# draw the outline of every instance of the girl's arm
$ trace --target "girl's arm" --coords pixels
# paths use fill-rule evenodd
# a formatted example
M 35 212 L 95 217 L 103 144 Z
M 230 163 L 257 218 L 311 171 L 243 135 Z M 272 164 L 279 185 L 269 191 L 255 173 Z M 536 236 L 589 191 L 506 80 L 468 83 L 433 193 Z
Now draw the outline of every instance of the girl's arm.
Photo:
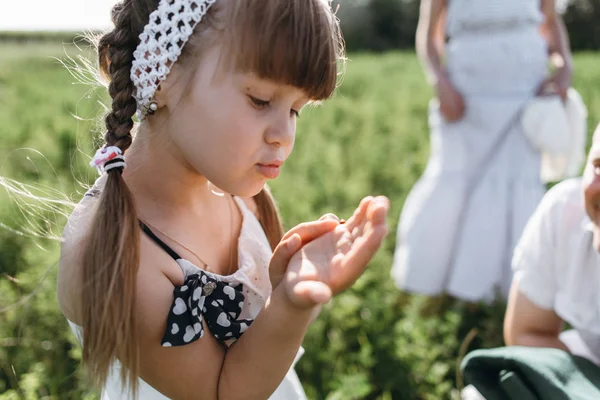
M 263 310 L 241 338 L 227 350 L 214 338 L 206 324 L 204 336 L 192 343 L 177 347 L 162 347 L 160 343 L 165 330 L 165 322 L 173 300 L 173 285 L 168 277 L 141 273 L 138 281 L 139 327 L 139 342 L 141 350 L 141 378 L 172 400 L 194 399 L 211 400 L 258 399 L 263 400 L 269 397 L 279 385 L 292 364 L 305 334 L 313 309 L 296 309 L 287 301 L 280 285 L 272 294 Z M 160 268 L 156 261 L 144 259 L 146 269 Z

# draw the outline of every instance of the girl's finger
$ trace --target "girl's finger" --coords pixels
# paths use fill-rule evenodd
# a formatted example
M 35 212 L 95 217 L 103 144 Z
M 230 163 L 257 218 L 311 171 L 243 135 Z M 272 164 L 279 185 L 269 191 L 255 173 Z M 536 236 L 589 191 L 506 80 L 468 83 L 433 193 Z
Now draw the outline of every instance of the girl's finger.
M 319 218 L 319 222 L 320 221 L 328 219 L 331 219 L 339 222 L 340 220 L 335 214 L 331 213 L 327 213 L 325 214 Z
M 384 197 L 379 197 L 372 202 L 367 213 L 368 220 L 362 233 L 354 242 L 351 248 L 341 261 L 339 270 L 332 274 L 331 278 L 335 285 L 343 288 L 346 287 L 356 280 L 362 273 L 371 259 L 375 254 L 379 248 L 388 231 L 386 221 L 387 214 L 389 209 L 389 200 Z
M 339 223 L 338 221 L 331 218 L 325 218 L 317 221 L 314 221 L 302 223 L 296 226 L 289 231 L 283 236 L 282 240 L 285 240 L 295 234 L 299 235 L 301 239 L 303 244 L 305 244 L 326 233 L 330 231 L 336 227 Z
M 390 206 L 390 202 L 388 198 L 384 196 L 378 196 L 372 201 L 368 210 L 367 211 L 367 217 L 368 221 L 372 224 L 385 224 L 386 220 L 389 210 Z
M 330 279 L 333 286 L 344 289 L 350 286 L 363 272 L 374 255 L 375 255 L 387 233 L 387 227 L 383 226 L 378 226 L 367 231 L 364 236 L 359 237 L 354 243 L 352 247 L 349 251 L 343 258 L 340 264 L 340 268 L 331 275 Z
M 356 226 L 360 224 L 365 215 L 367 209 L 369 205 L 373 198 L 372 196 L 368 196 L 363 199 L 362 200 L 357 208 L 354 212 L 352 216 L 348 219 L 344 225 L 351 232 Z
M 287 269 L 288 264 L 292 257 L 302 246 L 302 241 L 299 235 L 295 234 L 290 237 L 280 242 L 275 249 L 271 258 L 269 266 L 269 271 L 272 287 L 275 288 L 282 279 Z

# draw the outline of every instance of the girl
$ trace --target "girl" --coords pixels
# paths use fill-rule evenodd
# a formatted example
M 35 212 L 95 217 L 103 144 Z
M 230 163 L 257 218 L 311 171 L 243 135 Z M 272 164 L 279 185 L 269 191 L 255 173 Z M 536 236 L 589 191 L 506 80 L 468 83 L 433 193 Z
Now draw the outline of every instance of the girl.
M 397 245 L 392 273 L 399 287 L 406 290 L 432 295 L 444 292 L 467 301 L 490 300 L 499 292 L 506 299 L 512 276 L 510 264 L 513 249 L 529 217 L 535 209 L 545 190 L 540 178 L 540 155 L 528 141 L 517 118 L 523 105 L 537 94 L 556 90 L 564 99 L 571 80 L 571 55 L 565 30 L 561 18 L 556 14 L 554 0 L 423 0 L 417 34 L 417 48 L 437 93 L 438 103 L 432 103 L 430 118 L 431 131 L 431 156 L 425 172 L 408 196 L 400 218 Z M 547 77 L 547 67 L 550 60 L 558 60 L 554 75 Z M 441 63 L 445 53 L 446 64 Z
M 387 198 L 365 198 L 345 224 L 332 217 L 302 224 L 283 235 L 275 205 L 264 183 L 277 177 L 294 144 L 296 120 L 305 104 L 329 98 L 334 92 L 342 50 L 338 23 L 327 0 L 125 0 L 115 6 L 111 15 L 116 28 L 99 39 L 98 52 L 101 73 L 110 80 L 112 108 L 106 117 L 105 145 L 91 161 L 103 173 L 68 221 L 61 251 L 58 292 L 61 309 L 83 345 L 83 360 L 96 384 L 102 386 L 104 399 L 281 399 L 301 399 L 305 397 L 292 368 L 308 325 L 318 306 L 352 285 L 380 245 L 386 233 Z M 141 123 L 131 135 L 136 111 Z

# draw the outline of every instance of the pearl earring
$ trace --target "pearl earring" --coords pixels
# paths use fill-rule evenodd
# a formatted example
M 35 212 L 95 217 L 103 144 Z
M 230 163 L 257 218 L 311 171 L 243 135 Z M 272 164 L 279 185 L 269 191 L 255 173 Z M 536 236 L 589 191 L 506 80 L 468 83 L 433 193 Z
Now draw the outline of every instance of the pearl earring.
M 151 115 L 155 113 L 158 109 L 158 105 L 156 101 L 154 100 L 149 104 L 148 109 L 148 114 Z

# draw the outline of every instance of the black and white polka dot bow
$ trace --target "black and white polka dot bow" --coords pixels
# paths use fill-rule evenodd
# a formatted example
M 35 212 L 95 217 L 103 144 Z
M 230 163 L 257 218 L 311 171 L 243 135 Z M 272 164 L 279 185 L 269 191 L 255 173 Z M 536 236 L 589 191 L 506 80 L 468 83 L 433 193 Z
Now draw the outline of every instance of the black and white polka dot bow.
M 244 319 L 238 320 L 244 304 L 243 285 L 239 284 L 234 287 L 225 282 L 219 281 L 202 272 L 188 276 L 183 285 L 174 289 L 174 300 L 168 317 L 166 330 L 161 342 L 164 347 L 185 345 L 203 337 L 204 331 L 202 324 L 203 316 L 205 322 L 212 333 L 218 341 L 222 342 L 232 339 L 238 339 L 253 321 Z

